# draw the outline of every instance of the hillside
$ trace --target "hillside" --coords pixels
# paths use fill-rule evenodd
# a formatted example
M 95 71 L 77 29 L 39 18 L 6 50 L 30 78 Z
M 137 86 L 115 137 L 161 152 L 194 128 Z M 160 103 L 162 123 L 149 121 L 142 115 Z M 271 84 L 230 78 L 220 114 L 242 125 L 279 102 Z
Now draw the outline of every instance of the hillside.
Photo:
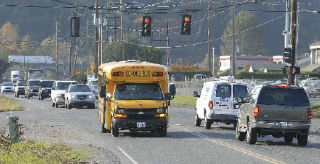
M 205 42 L 207 39 L 207 28 L 206 13 L 207 3 L 191 0 L 184 0 L 188 5 L 182 5 L 179 3 L 170 3 L 181 5 L 171 9 L 198 9 L 200 10 L 192 13 L 192 35 L 188 36 L 180 36 L 181 20 L 181 13 L 159 14 L 152 13 L 153 23 L 153 29 L 165 29 L 166 20 L 168 19 L 170 29 L 169 34 L 170 46 L 183 46 L 180 48 L 175 48 L 169 49 L 173 64 L 177 61 L 181 61 L 192 64 L 203 60 L 207 51 L 207 45 Z M 59 22 L 59 37 L 61 41 L 68 41 L 70 33 L 69 21 L 72 11 L 69 9 L 36 8 L 14 7 L 2 7 L 0 11 L 0 27 L 9 21 L 13 24 L 18 26 L 21 41 L 24 35 L 30 35 L 32 41 L 39 43 L 43 40 L 55 34 L 55 21 Z M 309 44 L 320 39 L 320 15 L 311 13 L 301 12 L 299 15 L 299 28 L 298 53 L 302 54 L 308 51 Z M 284 17 L 278 19 L 258 28 L 264 28 L 265 34 L 263 41 L 268 53 L 263 55 L 282 55 L 283 49 L 283 39 L 282 32 L 284 28 Z M 283 12 L 271 12 L 253 11 L 251 10 L 278 11 L 283 11 L 285 8 L 285 1 L 271 0 L 265 0 L 261 2 L 268 2 L 261 4 L 249 4 L 237 6 L 236 11 L 238 14 L 240 10 L 250 10 L 256 17 L 257 21 L 257 25 L 273 19 L 284 14 Z M 211 22 L 213 45 L 216 49 L 216 54 L 220 54 L 220 46 L 223 45 L 221 39 L 228 22 L 231 18 L 231 7 L 227 7 L 212 12 L 217 16 L 213 16 Z M 85 39 L 89 40 L 90 44 L 82 43 L 82 45 L 86 45 L 89 49 L 93 50 L 93 46 L 94 28 L 92 24 L 92 11 L 80 7 L 77 13 L 81 17 L 82 27 L 82 36 L 79 40 L 80 43 Z M 143 15 L 140 10 L 139 12 L 133 10 L 130 12 L 125 12 L 125 34 L 140 34 L 132 31 L 132 29 L 141 29 L 141 24 L 133 21 L 138 17 Z M 51 6 L 68 6 L 67 4 L 59 3 L 53 0 L 30 0 L 26 1 L 18 0 L 2 0 L 0 4 L 13 4 L 28 5 Z M 307 10 L 316 10 L 320 3 L 318 0 L 305 0 L 299 5 L 300 11 Z M 224 0 L 213 0 L 213 8 L 229 5 L 231 3 Z M 77 3 L 83 5 L 93 5 L 93 1 L 81 0 L 63 0 L 67 2 Z M 166 42 L 151 41 L 153 46 L 166 46 Z M 165 35 L 161 34 L 155 33 L 153 39 L 164 39 Z M 139 0 L 140 4 L 151 4 L 156 2 L 155 0 L 151 1 L 145 0 L 143 1 Z M 145 38 L 139 37 L 140 40 L 145 40 L 144 44 L 150 44 L 150 38 Z M 84 56 L 88 51 L 81 51 L 80 56 Z M 119 40 L 119 29 L 116 36 Z M 204 42 L 203 44 L 192 45 L 192 44 Z M 109 33 L 114 36 L 114 30 Z M 123 2 L 132 2 L 127 0 Z M 101 1 L 103 4 L 107 1 Z

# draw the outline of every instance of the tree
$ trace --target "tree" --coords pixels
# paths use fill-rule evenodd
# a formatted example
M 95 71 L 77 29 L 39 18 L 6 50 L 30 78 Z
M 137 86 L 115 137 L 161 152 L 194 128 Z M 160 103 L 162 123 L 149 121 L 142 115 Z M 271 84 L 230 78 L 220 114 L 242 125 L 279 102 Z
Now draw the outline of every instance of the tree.
M 21 46 L 21 50 L 25 52 L 25 53 L 32 54 L 34 53 L 34 47 L 32 43 L 31 39 L 29 35 L 25 35 L 22 40 Z
M 204 60 L 203 60 L 201 64 L 201 68 L 203 68 L 207 70 L 209 70 L 208 66 L 209 58 L 208 54 L 206 54 L 206 56 Z M 215 55 L 214 64 L 214 68 L 215 72 L 218 72 L 219 68 L 218 61 L 219 63 L 219 59 L 218 55 Z M 213 63 L 212 60 L 211 62 Z
M 139 45 L 138 39 L 134 36 L 129 36 L 127 40 L 128 40 L 128 43 L 125 43 L 124 47 L 125 49 L 125 60 L 135 59 L 136 60 L 145 61 L 162 64 L 162 59 L 165 54 L 165 52 L 161 50 L 155 48 L 147 47 L 141 47 L 136 45 Z M 110 43 L 105 46 L 104 45 L 103 56 L 103 62 L 120 61 L 121 59 L 121 46 L 120 42 L 113 42 L 115 43 Z
M 266 53 L 266 48 L 262 46 L 262 42 L 264 37 L 264 29 L 261 27 L 256 28 L 245 31 L 246 30 L 257 25 L 257 21 L 255 15 L 247 11 L 241 11 L 235 18 L 235 29 L 236 51 L 238 48 L 238 53 L 242 55 L 246 55 L 250 56 L 257 55 L 262 55 Z M 224 45 L 221 46 L 221 54 L 224 55 L 232 55 L 232 20 L 230 20 L 224 33 L 222 41 L 223 41 Z
M 4 24 L 0 30 L 0 37 L 1 43 L 8 45 L 13 48 L 17 48 L 17 44 L 16 44 L 18 40 L 19 36 L 19 31 L 17 25 L 14 25 L 10 22 L 8 22 Z

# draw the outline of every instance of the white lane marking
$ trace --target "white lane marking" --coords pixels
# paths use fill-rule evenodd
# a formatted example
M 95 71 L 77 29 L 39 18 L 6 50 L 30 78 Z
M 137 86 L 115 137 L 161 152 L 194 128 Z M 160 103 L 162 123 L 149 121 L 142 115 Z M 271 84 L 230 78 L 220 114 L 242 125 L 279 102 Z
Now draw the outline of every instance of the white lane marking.
M 260 159 L 273 164 L 284 164 L 284 162 L 262 155 L 251 151 L 225 142 L 219 139 L 215 139 L 206 135 L 202 134 L 198 132 L 190 131 L 184 128 L 180 127 L 176 127 L 176 128 L 186 132 L 188 132 L 192 134 L 201 138 L 203 138 L 210 142 L 224 146 L 231 149 L 242 153 L 252 157 Z
M 117 147 L 130 161 L 134 164 L 138 164 L 138 162 L 136 161 L 122 149 L 123 148 Z

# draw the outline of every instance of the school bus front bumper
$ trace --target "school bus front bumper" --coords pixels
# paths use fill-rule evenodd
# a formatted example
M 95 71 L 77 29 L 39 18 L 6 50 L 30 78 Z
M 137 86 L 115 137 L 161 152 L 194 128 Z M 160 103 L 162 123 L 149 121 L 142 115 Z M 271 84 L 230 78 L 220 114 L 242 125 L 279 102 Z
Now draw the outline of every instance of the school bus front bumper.
M 118 128 L 123 130 L 138 131 L 152 131 L 157 129 L 158 128 L 162 128 L 167 127 L 167 117 L 156 117 L 147 119 L 131 118 L 126 117 L 122 116 L 123 117 L 113 117 L 112 119 L 112 123 Z

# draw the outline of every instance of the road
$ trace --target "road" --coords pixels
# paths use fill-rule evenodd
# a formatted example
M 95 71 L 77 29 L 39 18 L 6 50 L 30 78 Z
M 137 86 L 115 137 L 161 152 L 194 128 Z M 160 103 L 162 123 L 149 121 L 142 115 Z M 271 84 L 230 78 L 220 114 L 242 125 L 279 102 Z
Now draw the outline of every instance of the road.
M 231 125 L 217 124 L 213 124 L 212 128 L 208 130 L 203 127 L 195 127 L 193 123 L 194 109 L 187 107 L 171 106 L 170 111 L 170 126 L 168 129 L 167 137 L 157 137 L 149 133 L 141 133 L 135 134 L 127 133 L 121 133 L 119 137 L 115 138 L 107 133 L 102 134 L 100 131 L 100 124 L 97 117 L 97 109 L 75 109 L 57 108 L 51 107 L 51 103 L 49 99 L 42 101 L 36 99 L 14 98 L 11 94 L 6 95 L 18 101 L 24 110 L 17 112 L 0 113 L 0 128 L 7 123 L 7 116 L 13 114 L 20 117 L 20 121 L 24 126 L 25 138 L 41 142 L 60 143 L 65 143 L 91 150 L 92 155 L 89 160 L 90 162 L 105 163 L 143 164 L 156 163 L 246 163 L 244 164 L 257 163 L 319 163 L 320 159 L 320 120 L 314 118 L 310 134 L 308 146 L 304 147 L 297 146 L 297 142 L 295 138 L 292 145 L 285 145 L 282 138 L 276 139 L 271 137 L 259 138 L 256 145 L 251 145 L 235 140 L 235 133 Z

